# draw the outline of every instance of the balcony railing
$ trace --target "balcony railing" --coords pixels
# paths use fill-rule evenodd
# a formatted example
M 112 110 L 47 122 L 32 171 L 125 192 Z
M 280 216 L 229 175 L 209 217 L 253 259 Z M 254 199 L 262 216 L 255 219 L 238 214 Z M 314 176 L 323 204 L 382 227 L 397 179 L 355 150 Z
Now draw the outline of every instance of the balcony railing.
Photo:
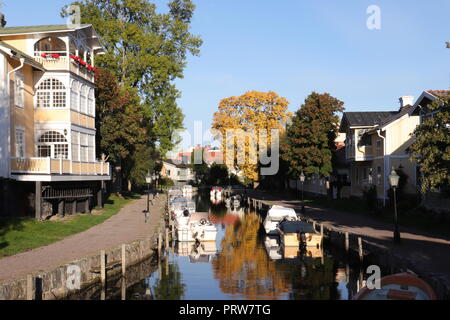
M 50 55 L 47 59 L 38 55 L 35 55 L 34 59 L 38 62 L 42 64 L 46 69 L 50 71 L 55 70 L 63 70 L 70 71 L 92 82 L 94 81 L 95 77 L 93 72 L 88 70 L 84 67 L 80 67 L 78 63 L 74 62 L 69 56 L 64 56 L 62 55 L 58 58 L 52 58 Z
M 106 162 L 84 162 L 61 159 L 43 158 L 11 158 L 11 172 L 14 174 L 34 174 L 57 175 L 71 175 L 94 176 L 110 176 L 110 165 Z

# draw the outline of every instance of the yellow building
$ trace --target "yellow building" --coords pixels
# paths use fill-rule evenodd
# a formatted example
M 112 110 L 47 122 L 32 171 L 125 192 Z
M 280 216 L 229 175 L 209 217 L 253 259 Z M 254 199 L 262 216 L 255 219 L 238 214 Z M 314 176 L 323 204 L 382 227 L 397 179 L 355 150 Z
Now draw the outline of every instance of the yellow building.
M 378 112 L 345 112 L 340 127 L 341 132 L 346 133 L 346 160 L 350 163 L 351 195 L 361 197 L 364 191 L 373 186 L 376 187 L 378 197 L 385 205 L 390 186 L 388 178 L 393 168 L 401 171 L 408 177 L 404 192 L 412 195 L 418 193 L 417 180 L 417 165 L 409 160 L 410 156 L 408 148 L 413 141 L 413 132 L 420 122 L 420 117 L 413 113 L 416 107 L 413 96 L 405 96 L 400 98 L 400 109 L 396 111 Z
M 41 218 L 51 215 L 50 211 L 61 214 L 79 212 L 88 212 L 94 194 L 101 189 L 104 181 L 110 180 L 110 168 L 108 163 L 97 159 L 96 152 L 95 105 L 95 55 L 103 52 L 98 37 L 91 25 L 57 25 L 53 26 L 37 26 L 0 28 L 0 92 L 1 96 L 0 119 L 0 178 L 2 178 L 4 202 L 9 202 L 9 196 L 21 190 L 28 190 L 32 182 L 34 189 L 34 206 L 36 217 Z M 11 215 L 11 206 L 0 215 Z

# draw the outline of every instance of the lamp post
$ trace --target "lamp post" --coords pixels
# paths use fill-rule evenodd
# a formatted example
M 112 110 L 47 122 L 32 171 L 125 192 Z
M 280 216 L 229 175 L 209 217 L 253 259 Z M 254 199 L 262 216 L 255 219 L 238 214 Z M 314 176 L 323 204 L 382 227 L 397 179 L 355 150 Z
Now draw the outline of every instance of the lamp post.
M 145 180 L 146 178 L 146 182 L 148 186 L 147 199 L 147 209 L 146 213 L 149 213 L 150 193 L 150 188 L 152 181 L 152 175 L 151 177 L 150 172 L 148 172 L 148 175 L 147 173 Z
M 400 234 L 398 226 L 398 218 L 396 200 L 396 188 L 398 187 L 400 178 L 393 168 L 392 167 L 392 171 L 389 177 L 389 181 L 392 188 L 393 188 L 394 198 L 394 241 L 395 243 L 399 243 L 401 239 L 400 238 Z
M 303 214 L 305 212 L 304 197 L 304 183 L 306 178 L 302 170 L 300 177 L 300 179 L 302 186 L 302 205 L 301 210 Z

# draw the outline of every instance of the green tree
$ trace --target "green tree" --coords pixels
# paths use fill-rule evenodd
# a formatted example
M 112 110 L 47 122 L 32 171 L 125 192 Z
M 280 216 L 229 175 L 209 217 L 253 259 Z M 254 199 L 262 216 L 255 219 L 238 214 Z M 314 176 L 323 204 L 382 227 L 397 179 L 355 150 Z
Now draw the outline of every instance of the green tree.
M 220 185 L 228 185 L 229 181 L 229 175 L 227 166 L 223 164 L 217 164 L 215 163 L 211 165 L 209 172 L 208 180 L 208 185 L 214 186 L 215 185 L 219 186 Z
M 131 88 L 120 88 L 114 75 L 106 69 L 97 74 L 96 106 L 97 154 L 106 154 L 114 164 L 121 168 L 121 172 L 117 173 L 120 187 L 122 187 L 122 177 L 127 184 L 129 189 L 132 184 L 138 184 L 142 182 L 148 169 L 152 164 L 152 157 L 147 152 L 152 152 L 152 141 L 149 136 L 147 127 L 144 121 L 142 111 L 139 107 L 139 98 L 136 91 Z
M 333 97 L 327 93 L 321 94 L 314 92 L 306 98 L 305 102 L 296 113 L 292 119 L 292 123 L 288 125 L 286 134 L 281 143 L 281 153 L 282 157 L 287 163 L 289 167 L 289 171 L 292 176 L 298 177 L 302 171 L 307 175 L 317 174 L 321 176 L 327 177 L 333 172 L 332 159 L 332 155 L 335 150 L 335 140 L 337 136 L 338 124 L 339 119 L 337 113 L 344 111 L 343 102 Z
M 410 161 L 416 161 L 419 166 L 422 175 L 421 180 L 421 191 L 424 193 L 434 188 L 450 186 L 450 95 L 449 97 L 438 99 L 427 107 L 434 115 L 417 127 L 414 132 L 415 140 L 410 148 L 412 154 Z
M 106 53 L 96 57 L 96 64 L 111 71 L 124 87 L 134 88 L 138 90 L 142 108 L 148 124 L 150 134 L 162 155 L 173 148 L 173 142 L 171 138 L 174 130 L 182 128 L 184 116 L 176 101 L 180 95 L 173 82 L 176 78 L 182 78 L 188 53 L 198 55 L 202 41 L 190 33 L 190 25 L 195 7 L 190 0 L 171 0 L 168 5 L 168 13 L 158 13 L 155 4 L 145 0 L 85 0 L 72 3 L 81 7 L 81 22 L 93 25 L 100 37 Z M 60 14 L 65 17 L 70 14 L 65 6 Z
M 194 160 L 195 160 L 195 152 L 192 152 L 190 166 L 194 173 L 195 173 L 197 180 L 200 184 L 204 184 L 206 182 L 209 175 L 210 171 L 208 166 L 203 158 L 204 150 L 206 149 L 202 148 L 201 151 L 202 157 L 202 161 L 200 164 L 196 164 Z

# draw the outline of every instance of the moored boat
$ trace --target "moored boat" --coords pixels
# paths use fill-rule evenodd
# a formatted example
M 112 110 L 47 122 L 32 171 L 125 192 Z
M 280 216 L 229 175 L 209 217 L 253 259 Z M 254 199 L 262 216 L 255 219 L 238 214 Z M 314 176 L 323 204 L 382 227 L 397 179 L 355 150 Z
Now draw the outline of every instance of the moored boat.
M 313 228 L 312 224 L 304 221 L 292 220 L 284 220 L 278 225 L 277 230 L 280 236 L 281 243 L 286 247 L 297 247 L 303 246 L 320 248 L 322 245 L 323 237 Z
M 391 275 L 381 278 L 380 283 L 381 289 L 369 289 L 367 286 L 363 288 L 355 295 L 354 300 L 436 300 L 436 294 L 429 284 L 415 275 L 408 273 L 400 273 L 398 274 Z
M 285 219 L 297 219 L 297 215 L 294 209 L 275 205 L 268 212 L 266 217 L 264 221 L 264 227 L 267 234 L 272 235 L 278 235 L 277 228 L 279 223 Z
M 216 241 L 217 233 L 217 229 L 215 225 L 210 221 L 208 213 L 202 213 L 198 212 L 190 214 L 186 212 L 183 216 L 176 220 L 175 225 L 177 233 L 177 240 L 181 242 L 194 242 L 199 241 L 201 242 Z

